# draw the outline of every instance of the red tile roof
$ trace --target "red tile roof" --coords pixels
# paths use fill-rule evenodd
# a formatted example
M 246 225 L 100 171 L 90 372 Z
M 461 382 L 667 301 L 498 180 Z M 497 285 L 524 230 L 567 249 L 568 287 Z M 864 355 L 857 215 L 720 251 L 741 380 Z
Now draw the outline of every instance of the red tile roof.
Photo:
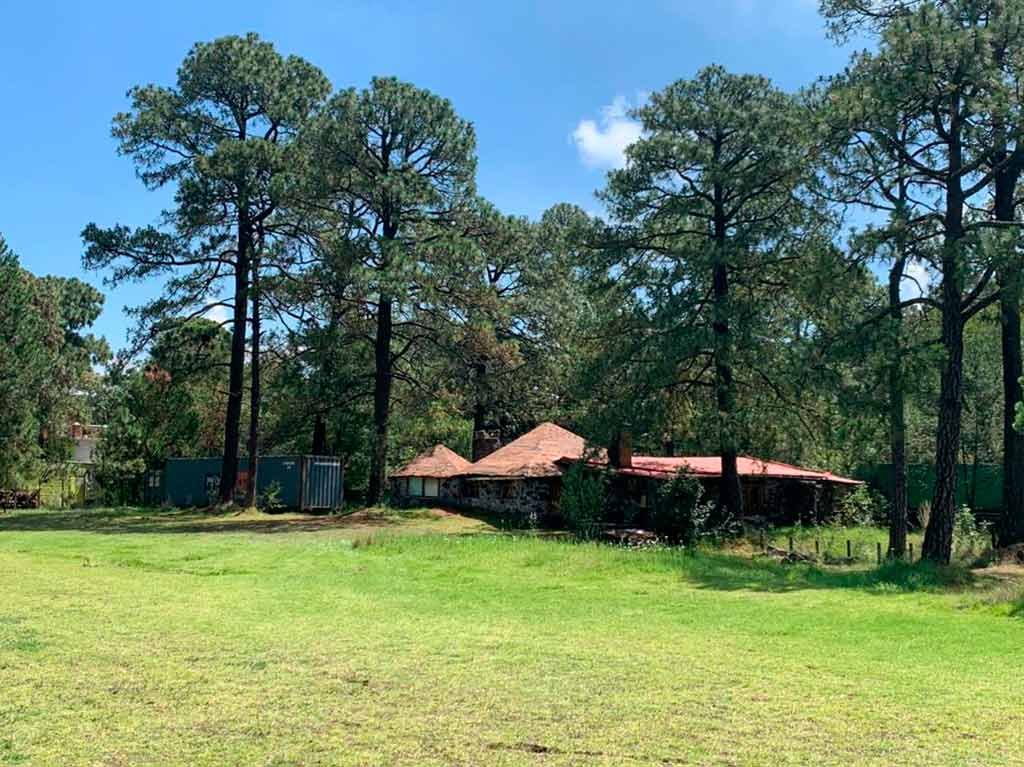
M 391 477 L 407 477 L 411 476 L 435 478 L 448 478 L 462 473 L 472 465 L 465 459 L 442 444 L 438 444 L 415 458 L 398 471 L 392 473 Z
M 586 446 L 583 438 L 553 423 L 546 422 L 473 464 L 463 473 L 467 476 L 505 477 L 554 477 L 562 475 L 562 468 L 556 463 L 563 458 L 578 459 L 583 456 Z
M 582 459 L 587 446 L 583 438 L 553 423 L 546 422 L 475 463 L 471 463 L 443 445 L 436 445 L 390 476 L 397 477 L 416 476 L 443 478 L 456 476 L 502 478 L 555 477 L 562 475 L 564 463 Z M 665 479 L 682 469 L 700 478 L 713 478 L 721 476 L 721 460 L 719 456 L 690 457 L 655 457 L 634 455 L 631 467 L 618 470 L 623 475 Z M 737 459 L 740 477 L 757 477 L 825 482 L 837 484 L 855 485 L 864 483 L 827 472 L 808 469 L 783 463 L 743 456 Z M 605 465 L 608 457 L 602 449 L 592 458 L 595 464 Z
M 664 477 L 683 469 L 698 477 L 712 478 L 721 476 L 721 458 L 717 456 L 695 457 L 659 457 L 633 456 L 631 467 L 620 470 L 622 474 L 655 478 Z M 826 471 L 812 470 L 779 462 L 747 457 L 739 457 L 737 461 L 740 477 L 781 478 L 814 481 L 825 481 L 837 484 L 864 484 L 860 481 L 839 476 Z

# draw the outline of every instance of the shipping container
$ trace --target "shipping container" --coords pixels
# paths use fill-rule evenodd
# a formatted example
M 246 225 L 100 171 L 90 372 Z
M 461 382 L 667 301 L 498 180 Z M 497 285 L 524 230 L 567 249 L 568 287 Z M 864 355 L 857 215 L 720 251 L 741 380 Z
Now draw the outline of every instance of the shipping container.
M 288 456 L 266 456 L 260 458 L 257 488 L 258 505 L 267 508 L 279 507 L 306 510 L 330 509 L 340 507 L 344 499 L 343 484 L 344 473 L 341 458 L 328 456 L 292 455 Z M 219 488 L 222 458 L 177 458 L 168 460 L 163 473 L 162 492 L 164 503 L 175 506 L 206 506 L 216 502 Z M 248 481 L 249 467 L 248 457 L 240 457 L 235 496 L 242 499 Z

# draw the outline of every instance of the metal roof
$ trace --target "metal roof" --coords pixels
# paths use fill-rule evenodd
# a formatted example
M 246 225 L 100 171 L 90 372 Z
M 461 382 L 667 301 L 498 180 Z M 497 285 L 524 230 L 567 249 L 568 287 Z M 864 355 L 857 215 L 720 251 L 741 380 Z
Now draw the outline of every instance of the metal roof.
M 721 456 L 673 457 L 632 456 L 632 466 L 619 469 L 619 473 L 630 476 L 642 476 L 654 478 L 663 478 L 683 470 L 696 477 L 710 478 L 721 477 Z M 737 465 L 739 476 L 747 478 L 769 478 L 814 481 L 854 485 L 863 484 L 861 481 L 842 477 L 826 471 L 813 470 L 784 463 L 745 456 L 737 458 Z

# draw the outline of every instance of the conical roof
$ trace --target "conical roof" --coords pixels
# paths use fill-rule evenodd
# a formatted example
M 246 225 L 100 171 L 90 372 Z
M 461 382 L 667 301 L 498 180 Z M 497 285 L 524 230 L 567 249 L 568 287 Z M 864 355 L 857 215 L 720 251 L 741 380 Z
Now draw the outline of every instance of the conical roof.
M 468 467 L 463 473 L 468 476 L 511 477 L 538 477 L 561 476 L 562 470 L 556 463 L 563 458 L 579 458 L 583 456 L 586 446 L 583 438 L 553 423 L 546 422 Z
M 410 476 L 436 478 L 446 478 L 463 473 L 471 467 L 471 463 L 442 444 L 438 444 L 419 455 L 399 470 L 391 474 L 392 477 L 406 477 Z

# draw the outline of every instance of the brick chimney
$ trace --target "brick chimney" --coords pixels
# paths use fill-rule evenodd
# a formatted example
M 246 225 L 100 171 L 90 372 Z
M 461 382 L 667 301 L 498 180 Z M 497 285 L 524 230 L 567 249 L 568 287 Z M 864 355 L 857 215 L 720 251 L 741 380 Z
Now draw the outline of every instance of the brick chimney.
M 501 440 L 499 434 L 486 430 L 478 430 L 473 433 L 472 448 L 472 454 L 471 458 L 472 462 L 478 461 L 496 451 L 501 445 Z
M 624 430 L 619 430 L 614 436 L 608 451 L 609 464 L 613 469 L 630 468 L 632 465 L 632 445 L 631 432 Z

